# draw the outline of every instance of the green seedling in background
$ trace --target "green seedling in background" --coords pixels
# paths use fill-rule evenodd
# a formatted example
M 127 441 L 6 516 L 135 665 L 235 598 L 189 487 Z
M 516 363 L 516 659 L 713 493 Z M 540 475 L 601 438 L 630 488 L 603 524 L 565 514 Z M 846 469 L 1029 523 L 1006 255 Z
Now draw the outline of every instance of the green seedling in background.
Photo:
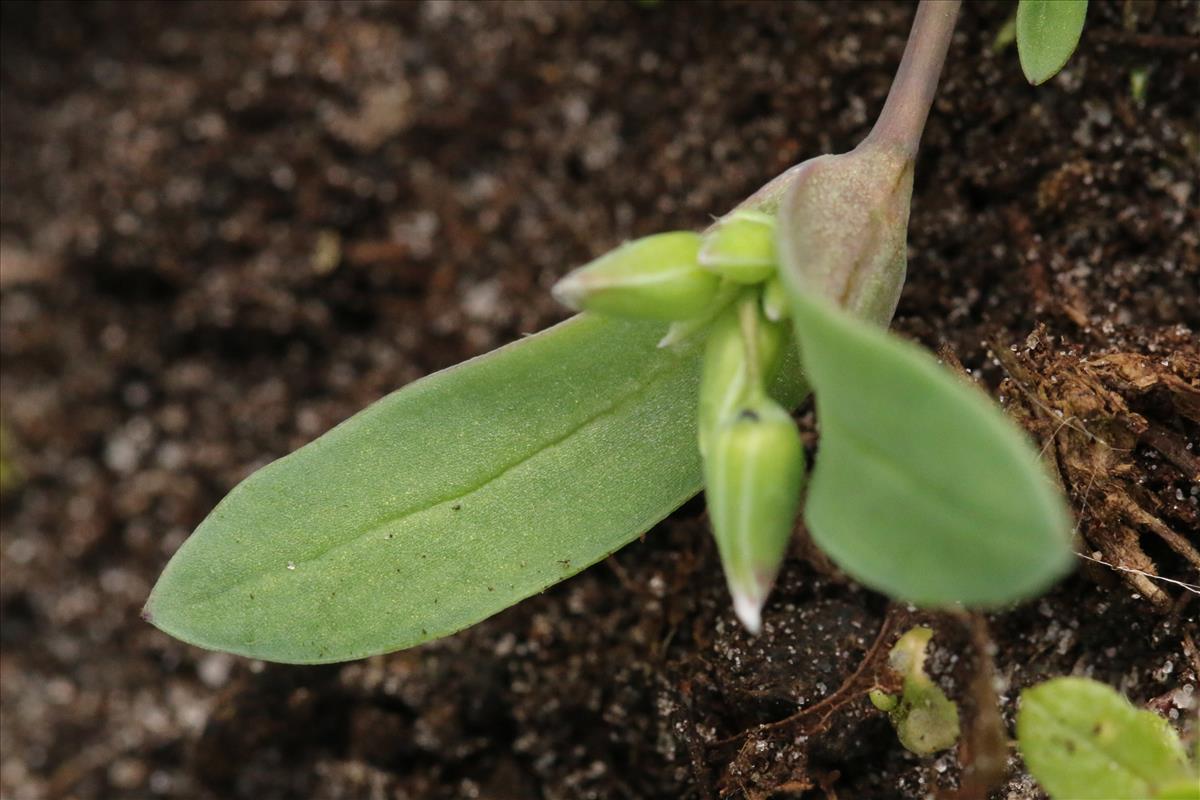
M 1165 719 L 1150 711 L 1137 709 L 1118 692 L 1106 685 L 1086 678 L 1064 677 L 1047 681 L 1022 692 L 1016 728 L 1020 750 L 1028 768 L 1053 800 L 1200 800 L 1200 763 L 1189 764 L 1182 742 Z
M 1149 76 L 1150 72 L 1149 68 L 1143 67 L 1132 69 L 1129 76 L 1130 86 L 1130 94 L 1135 104 L 1140 107 L 1144 105 L 1149 84 Z
M 1064 573 L 1070 562 L 1068 514 L 1025 438 L 988 400 L 921 350 L 886 333 L 905 276 L 907 221 L 916 152 L 957 14 L 959 2 L 922 0 L 893 88 L 872 134 L 850 154 L 818 157 L 787 170 L 703 233 L 662 233 L 627 244 L 564 278 L 555 295 L 585 313 L 531 337 L 416 382 L 369 407 L 305 447 L 250 476 L 220 503 L 169 563 L 146 605 L 145 617 L 170 634 L 198 645 L 270 660 L 303 663 L 340 661 L 412 646 L 460 630 L 558 582 L 626 545 L 704 487 L 736 612 L 755 631 L 801 503 L 813 538 L 852 576 L 898 598 L 929 606 L 1000 605 L 1035 595 Z M 812 387 L 821 439 L 807 496 L 801 496 L 804 454 L 790 416 Z
M 1087 10 L 1087 0 L 1019 0 L 1015 24 L 1015 36 L 1022 69 L 1030 84 L 1039 85 L 1050 79 L 1062 69 L 1076 49 L 1082 32 Z
M 958 739 L 960 730 L 958 708 L 929 677 L 924 670 L 927 648 L 934 632 L 928 627 L 916 627 L 904 634 L 893 647 L 889 655 L 889 667 L 904 680 L 901 696 L 887 694 L 877 689 L 870 692 L 870 700 L 879 709 L 888 713 L 901 744 L 916 755 L 925 756 L 953 747 Z
M 6 493 L 11 489 L 16 489 L 22 481 L 22 474 L 13 457 L 11 450 L 11 439 L 6 426 L 0 423 L 0 494 Z

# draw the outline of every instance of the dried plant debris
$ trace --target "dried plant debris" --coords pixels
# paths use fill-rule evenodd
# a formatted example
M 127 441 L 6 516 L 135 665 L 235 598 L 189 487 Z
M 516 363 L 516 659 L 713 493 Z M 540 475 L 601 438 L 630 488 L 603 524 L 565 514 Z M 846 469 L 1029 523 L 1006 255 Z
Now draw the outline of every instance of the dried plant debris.
M 1200 593 L 1200 349 L 1193 334 L 1179 327 L 1143 343 L 1143 352 L 1122 351 L 1094 354 L 1055 339 L 1040 325 L 1020 347 L 992 347 L 1007 376 L 1000 390 L 1010 410 L 1043 446 L 1043 452 L 1072 499 L 1078 518 L 1078 550 L 1096 580 L 1109 580 L 1113 570 L 1160 611 L 1168 611 L 1182 592 Z

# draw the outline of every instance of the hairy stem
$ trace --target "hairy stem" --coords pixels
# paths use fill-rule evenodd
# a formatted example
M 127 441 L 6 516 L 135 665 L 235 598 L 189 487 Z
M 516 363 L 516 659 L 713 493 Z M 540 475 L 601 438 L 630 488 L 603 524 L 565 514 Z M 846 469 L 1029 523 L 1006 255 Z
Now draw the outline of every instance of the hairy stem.
M 885 144 L 893 146 L 915 156 L 932 102 L 962 0 L 920 0 L 903 56 L 880 116 L 863 144 Z

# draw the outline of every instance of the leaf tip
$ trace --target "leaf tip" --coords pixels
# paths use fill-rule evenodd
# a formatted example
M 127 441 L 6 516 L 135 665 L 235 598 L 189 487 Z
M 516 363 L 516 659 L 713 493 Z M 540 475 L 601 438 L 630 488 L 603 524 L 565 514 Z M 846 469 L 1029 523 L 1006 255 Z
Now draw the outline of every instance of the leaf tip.
M 734 611 L 739 620 L 749 633 L 756 636 L 762 631 L 762 618 L 761 613 L 765 600 L 765 596 L 751 596 L 751 594 L 736 590 L 732 595 Z
M 1041 86 L 1052 78 L 1059 70 L 1048 72 L 1043 69 L 1039 70 L 1029 66 L 1022 62 L 1022 71 L 1028 83 L 1032 86 Z
M 576 271 L 568 274 L 558 281 L 551 289 L 551 294 L 556 301 L 574 310 L 579 310 L 586 292 L 586 283 Z
M 181 605 L 175 601 L 169 579 L 165 580 L 161 575 L 138 613 L 140 619 L 172 637 L 192 643 L 185 632 L 187 628 L 186 622 L 180 625 L 180 610 L 190 607 L 187 603 Z

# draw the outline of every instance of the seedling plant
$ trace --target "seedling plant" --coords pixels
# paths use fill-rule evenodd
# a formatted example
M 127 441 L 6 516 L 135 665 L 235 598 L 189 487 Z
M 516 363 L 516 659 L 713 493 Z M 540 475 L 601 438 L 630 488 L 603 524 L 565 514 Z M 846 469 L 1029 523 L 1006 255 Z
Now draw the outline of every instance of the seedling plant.
M 886 105 L 868 137 L 850 153 L 815 157 L 784 172 L 704 231 L 655 234 L 625 245 L 570 274 L 554 288 L 558 299 L 583 312 L 560 325 L 416 382 L 372 405 L 310 444 L 253 474 L 220 503 L 169 563 L 146 605 L 145 617 L 163 630 L 193 644 L 269 660 L 302 663 L 342 661 L 413 646 L 460 630 L 583 569 L 632 541 L 702 488 L 735 611 L 748 630 L 756 632 L 800 509 L 812 539 L 853 578 L 892 597 L 929 607 L 1002 605 L 1040 593 L 1072 564 L 1068 513 L 1027 440 L 984 395 L 917 346 L 886 333 L 905 278 L 907 223 L 917 149 L 958 11 L 958 2 L 923 0 Z M 805 449 L 789 412 L 813 393 L 821 440 L 806 488 Z
M 623 245 L 561 279 L 553 294 L 580 314 L 557 326 L 406 386 L 242 482 L 214 509 L 169 563 L 146 605 L 144 617 L 168 633 L 201 646 L 284 663 L 336 662 L 402 649 L 456 632 L 568 577 L 632 541 L 702 489 L 736 616 L 757 634 L 799 512 L 814 542 L 853 578 L 896 599 L 931 608 L 1000 606 L 1039 594 L 1071 565 L 1069 515 L 1026 439 L 981 392 L 916 346 L 887 333 L 906 276 L 908 216 L 917 149 L 957 14 L 958 0 L 921 0 L 901 65 L 878 121 L 862 143 L 847 154 L 818 156 L 787 170 L 703 231 L 662 232 Z M 1023 692 L 1016 731 L 1027 765 L 1053 798 L 1197 798 L 1195 770 L 1168 724 L 1093 681 L 1062 677 Z M 923 756 L 954 746 L 959 734 L 958 709 L 923 671 L 930 629 L 917 627 L 895 644 L 889 662 L 904 686 L 899 696 L 874 691 L 870 699 L 890 717 L 904 746 Z M 1078 42 L 1087 0 L 1020 0 L 1013 24 L 1022 67 L 1031 83 L 1042 83 L 1062 68 Z M 791 412 L 812 394 L 820 436 L 812 469 Z

